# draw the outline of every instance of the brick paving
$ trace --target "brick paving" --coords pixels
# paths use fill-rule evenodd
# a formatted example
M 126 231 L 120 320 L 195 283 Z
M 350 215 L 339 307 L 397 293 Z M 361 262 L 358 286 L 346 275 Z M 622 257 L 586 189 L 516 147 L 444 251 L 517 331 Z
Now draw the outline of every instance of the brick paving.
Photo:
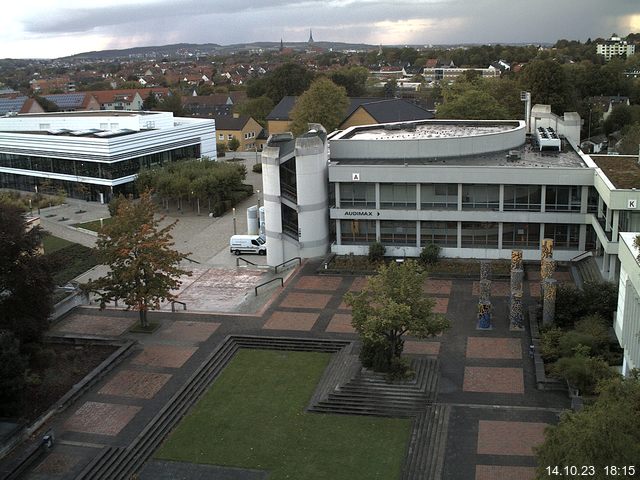
M 78 463 L 80 459 L 78 456 L 63 453 L 53 452 L 34 468 L 34 473 L 50 475 L 61 475 L 70 470 Z
M 355 329 L 352 327 L 351 322 L 352 318 L 351 314 L 342 314 L 338 313 L 334 314 L 325 331 L 333 333 L 355 333 Z
M 490 465 L 477 465 L 475 480 L 534 480 L 535 476 L 535 467 L 510 466 Z
M 216 323 L 189 321 L 176 321 L 161 328 L 155 335 L 155 340 L 177 340 L 185 342 L 205 342 L 218 328 L 221 323 Z
M 534 454 L 533 448 L 541 444 L 544 439 L 544 430 L 548 424 L 535 422 L 494 421 L 480 420 L 478 427 L 478 441 L 477 454 L 533 456 Z
M 77 432 L 102 435 L 113 436 L 117 435 L 133 418 L 141 409 L 141 407 L 135 406 L 95 402 L 90 401 L 84 403 L 67 421 L 65 424 L 66 429 Z
M 524 385 L 523 372 L 522 368 L 488 367 L 474 367 L 466 366 L 464 372 L 463 391 L 468 392 L 503 393 L 520 394 L 524 394 Z
M 518 338 L 497 338 L 475 337 L 468 337 L 467 342 L 466 358 L 473 358 L 502 359 L 522 359 L 522 353 L 521 340 Z
M 357 292 L 362 290 L 366 285 L 367 281 L 367 277 L 355 277 L 349 289 L 349 291 L 353 291 Z
M 313 327 L 319 316 L 319 313 L 301 312 L 293 312 L 275 311 L 263 326 L 263 329 L 278 330 L 310 331 Z
M 198 349 L 194 347 L 183 347 L 168 345 L 146 345 L 142 351 L 132 359 L 132 364 L 137 365 L 142 365 L 151 367 L 172 368 L 180 368 Z
M 500 297 L 506 297 L 510 296 L 510 286 L 509 282 L 497 281 L 492 281 L 491 288 L 491 296 Z M 479 281 L 474 281 L 472 288 L 472 296 L 479 296 L 479 288 L 480 284 Z
M 136 321 L 134 317 L 129 316 L 125 318 L 121 318 L 109 316 L 95 316 L 91 315 L 75 314 L 64 320 L 54 327 L 52 331 L 63 333 L 71 333 L 87 335 L 115 336 L 119 336 L 126 332 Z
M 342 301 L 339 306 L 338 309 L 343 310 L 352 310 L 352 307 L 348 305 L 343 301 Z
M 403 352 L 407 354 L 415 354 L 437 356 L 440 351 L 441 342 L 425 341 L 421 341 L 407 340 L 404 344 L 404 348 Z
M 164 385 L 171 377 L 171 375 L 162 373 L 156 373 L 128 370 L 121 370 L 105 385 L 99 390 L 98 394 L 148 399 L 152 398 Z
M 280 303 L 280 307 L 295 308 L 318 309 L 324 309 L 331 298 L 331 295 L 325 294 L 301 293 L 290 293 L 285 296 L 283 301 Z
M 435 313 L 441 313 L 446 314 L 448 309 L 449 299 L 450 298 L 446 298 L 437 297 L 433 298 L 435 301 L 435 305 L 433 309 L 434 314 Z
M 303 276 L 298 278 L 295 287 L 296 289 L 315 290 L 323 290 L 336 291 L 342 281 L 342 277 L 328 276 Z
M 536 283 L 531 282 L 533 283 L 529 283 L 529 293 L 531 297 L 540 297 L 541 293 L 541 288 L 540 283 L 536 282 Z
M 423 291 L 428 294 L 450 295 L 452 287 L 452 280 L 432 279 L 428 279 L 423 287 Z

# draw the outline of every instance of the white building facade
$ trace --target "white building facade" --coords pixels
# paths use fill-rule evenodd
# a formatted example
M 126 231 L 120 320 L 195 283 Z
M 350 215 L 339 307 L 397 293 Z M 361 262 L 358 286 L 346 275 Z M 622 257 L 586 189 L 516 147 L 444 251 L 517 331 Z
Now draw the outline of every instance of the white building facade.
M 145 112 L 93 111 L 18 115 L 0 118 L 0 187 L 32 191 L 45 182 L 54 188 L 64 188 L 72 197 L 79 184 L 84 184 L 90 199 L 106 201 L 115 193 L 132 193 L 134 181 L 140 169 L 184 159 L 208 157 L 216 159 L 215 124 L 213 120 L 189 118 L 174 118 L 171 112 Z
M 620 260 L 620 267 L 618 305 L 614 323 L 614 329 L 619 342 L 624 351 L 622 373 L 627 376 L 633 368 L 640 368 L 640 319 L 640 249 L 634 246 L 634 240 L 640 233 L 625 232 L 620 234 L 620 250 L 618 255 Z
M 635 54 L 635 45 L 626 41 L 621 39 L 620 37 L 613 36 L 609 39 L 596 45 L 596 53 L 603 56 L 607 61 L 614 57 L 624 55 L 629 57 Z

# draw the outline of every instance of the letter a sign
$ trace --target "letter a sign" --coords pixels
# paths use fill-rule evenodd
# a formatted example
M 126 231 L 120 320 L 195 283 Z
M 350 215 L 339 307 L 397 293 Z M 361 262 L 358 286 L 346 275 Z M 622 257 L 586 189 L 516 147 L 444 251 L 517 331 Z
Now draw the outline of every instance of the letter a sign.
M 352 173 L 352 181 L 360 181 L 360 174 L 358 173 Z
M 628 199 L 628 209 L 633 209 L 637 208 L 638 201 L 635 199 Z

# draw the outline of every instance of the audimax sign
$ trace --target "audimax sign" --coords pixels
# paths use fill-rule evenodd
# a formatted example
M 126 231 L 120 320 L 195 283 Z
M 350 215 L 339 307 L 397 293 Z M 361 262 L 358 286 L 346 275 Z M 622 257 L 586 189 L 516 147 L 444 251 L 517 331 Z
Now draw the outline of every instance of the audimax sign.
M 365 217 L 380 216 L 380 212 L 368 211 L 347 211 L 343 214 L 346 216 L 361 217 Z

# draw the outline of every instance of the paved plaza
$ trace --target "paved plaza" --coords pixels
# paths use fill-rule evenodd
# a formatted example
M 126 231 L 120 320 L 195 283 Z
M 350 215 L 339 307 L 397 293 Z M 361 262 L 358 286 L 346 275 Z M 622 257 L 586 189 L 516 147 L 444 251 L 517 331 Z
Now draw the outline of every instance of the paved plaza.
M 51 453 L 35 466 L 27 478 L 38 479 L 73 478 L 105 446 L 127 446 L 180 388 L 216 347 L 230 334 L 346 339 L 357 339 L 351 324 L 351 311 L 342 299 L 345 292 L 362 290 L 366 277 L 315 274 L 319 262 L 309 261 L 290 273 L 284 288 L 272 289 L 263 300 L 264 307 L 252 314 L 175 312 L 163 311 L 150 313 L 150 319 L 160 323 L 160 328 L 151 334 L 128 333 L 128 329 L 137 321 L 136 313 L 117 310 L 100 311 L 95 308 L 78 308 L 55 326 L 54 331 L 61 334 L 91 334 L 138 340 L 137 350 L 67 410 L 52 421 L 58 440 Z M 451 322 L 451 330 L 438 337 L 424 340 L 407 338 L 404 353 L 410 356 L 429 356 L 440 360 L 440 379 L 437 403 L 451 405 L 451 415 L 446 438 L 443 479 L 460 480 L 477 479 L 533 479 L 535 463 L 533 448 L 542 441 L 545 426 L 557 421 L 559 411 L 568 406 L 564 395 L 538 391 L 535 386 L 532 360 L 527 356 L 529 342 L 527 332 L 510 332 L 507 320 L 506 282 L 494 282 L 494 328 L 489 331 L 477 331 L 475 314 L 478 297 L 477 281 L 461 279 L 428 279 L 423 290 L 435 300 L 435 310 L 444 313 Z M 526 293 L 534 283 L 528 280 Z M 226 280 L 234 279 L 231 270 Z M 528 296 L 527 303 L 536 300 Z

